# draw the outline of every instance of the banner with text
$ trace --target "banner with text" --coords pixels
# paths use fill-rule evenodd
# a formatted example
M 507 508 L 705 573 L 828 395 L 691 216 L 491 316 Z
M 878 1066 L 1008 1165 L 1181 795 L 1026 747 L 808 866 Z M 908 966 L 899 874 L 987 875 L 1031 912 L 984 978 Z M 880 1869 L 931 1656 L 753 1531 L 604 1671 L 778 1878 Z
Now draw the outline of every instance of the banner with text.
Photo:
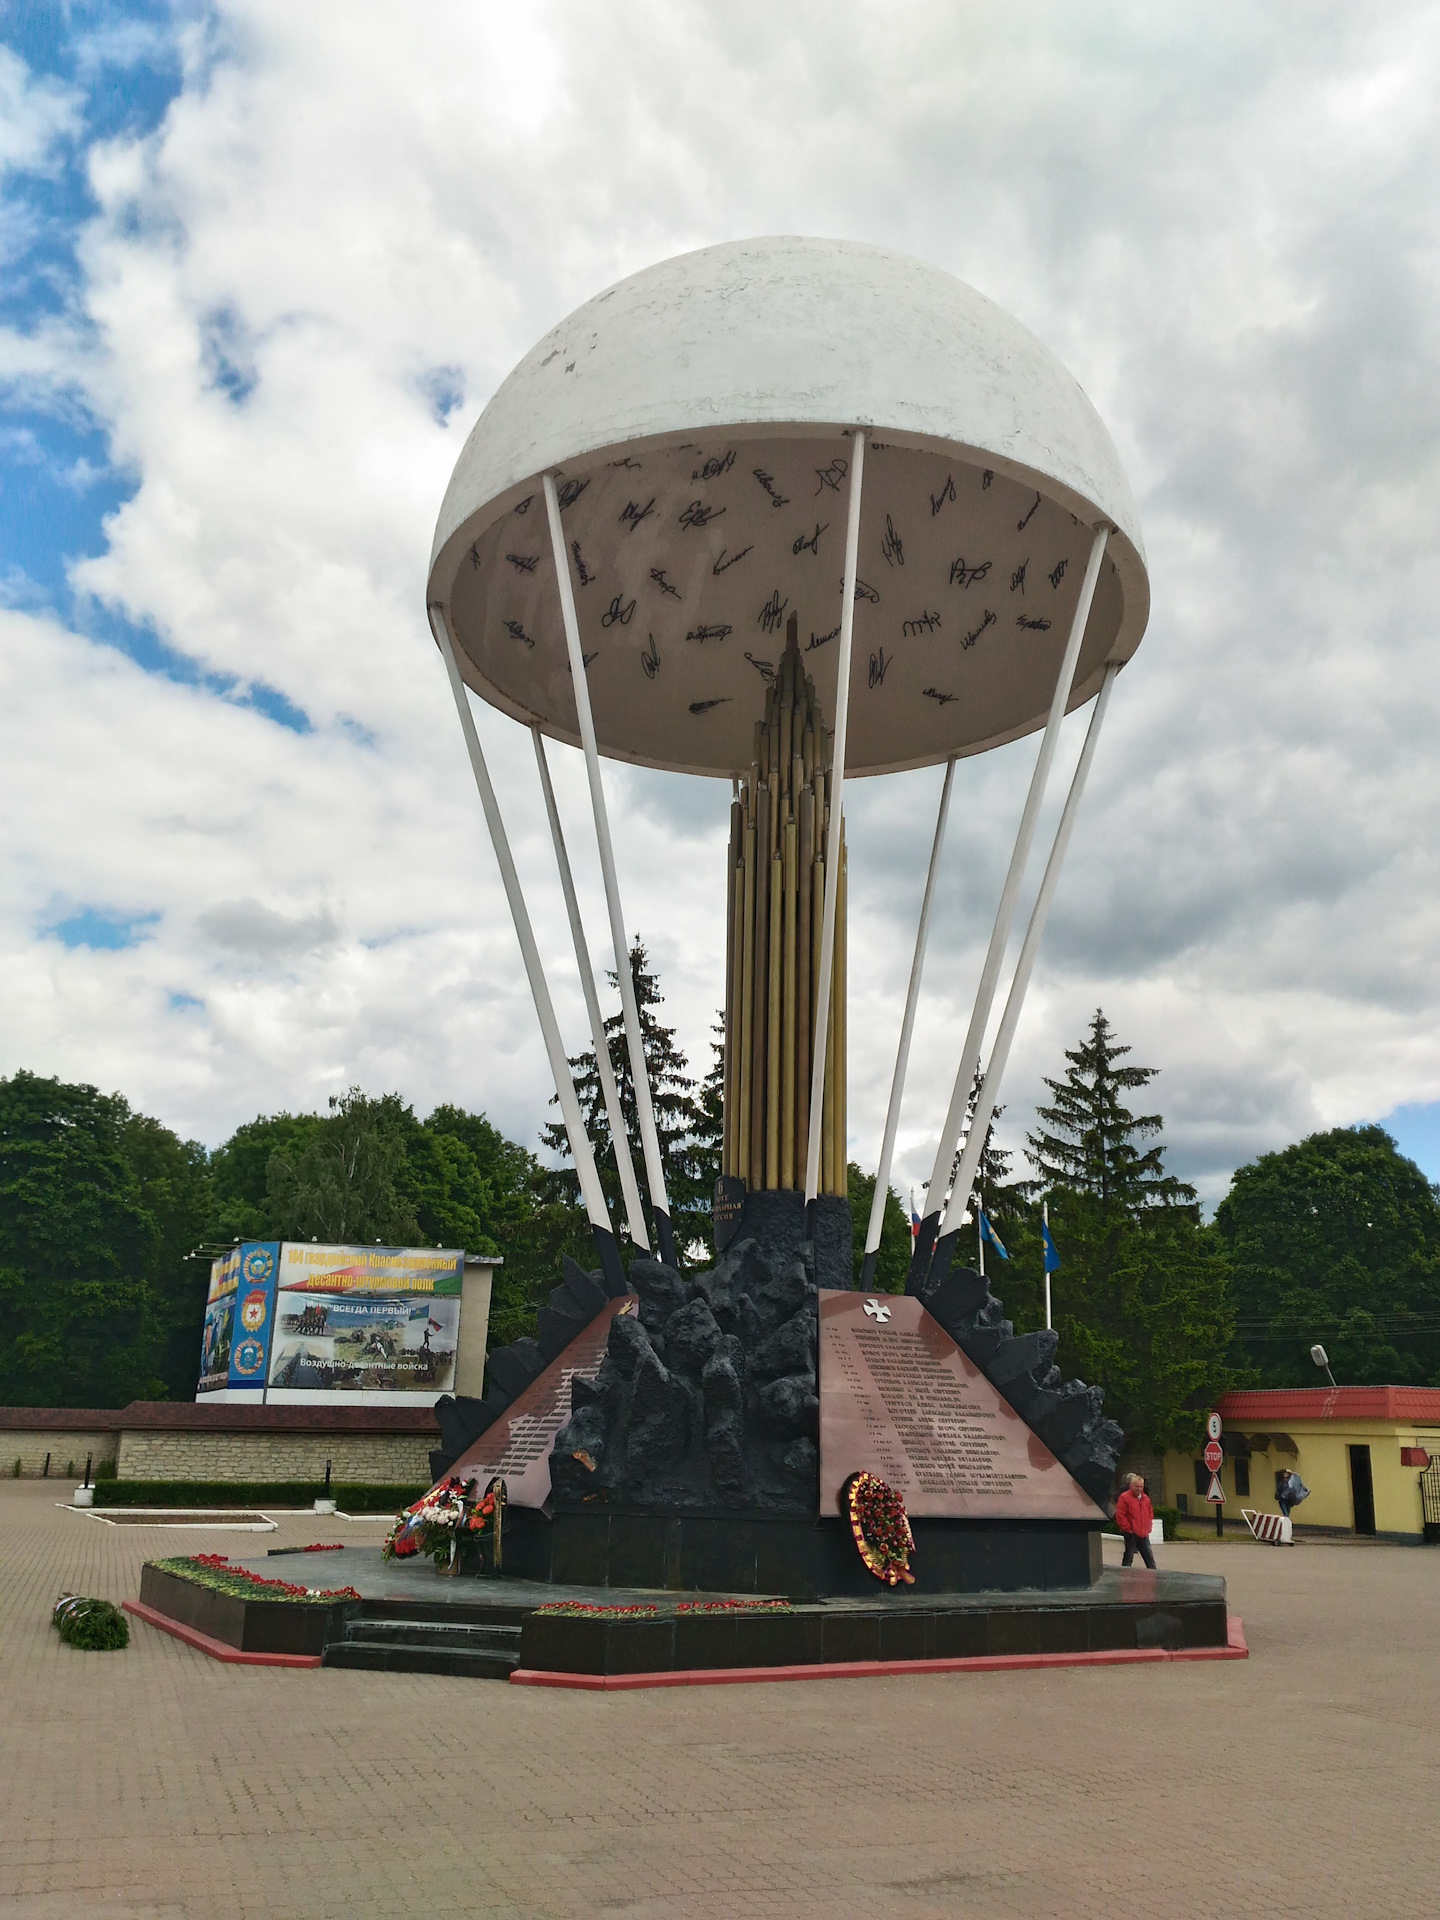
M 464 1267 L 464 1251 L 350 1247 L 286 1242 L 280 1249 L 268 1378 L 270 1388 L 297 1392 L 412 1393 L 430 1400 L 453 1389 Z
M 228 1386 L 234 1316 L 239 1279 L 240 1249 L 236 1248 L 212 1263 L 202 1335 L 202 1352 L 197 1393 L 202 1394 L 222 1390 Z

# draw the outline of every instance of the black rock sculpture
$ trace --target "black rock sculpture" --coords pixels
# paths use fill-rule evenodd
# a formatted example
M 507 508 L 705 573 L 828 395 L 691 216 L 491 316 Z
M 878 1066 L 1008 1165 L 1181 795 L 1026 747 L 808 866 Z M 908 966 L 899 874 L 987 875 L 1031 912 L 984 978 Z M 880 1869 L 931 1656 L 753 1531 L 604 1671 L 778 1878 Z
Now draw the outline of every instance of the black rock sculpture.
M 671 1512 L 750 1512 L 815 1516 L 818 1497 L 817 1291 L 854 1285 L 849 1207 L 842 1198 L 821 1199 L 807 1224 L 803 1196 L 789 1191 L 746 1195 L 742 1225 L 711 1270 L 690 1276 L 648 1258 L 632 1263 L 628 1288 L 639 1295 L 639 1311 L 613 1320 L 606 1355 L 594 1380 L 573 1379 L 571 1417 L 557 1434 L 551 1457 L 553 1503 L 558 1510 L 599 1503 Z M 957 1235 L 938 1245 L 921 1302 L 1102 1509 L 1113 1511 L 1114 1481 L 1124 1434 L 1103 1412 L 1102 1391 L 1079 1380 L 1063 1382 L 1055 1362 L 1057 1335 L 1045 1330 L 1017 1336 L 983 1275 L 952 1264 Z M 491 1354 L 485 1400 L 445 1397 L 435 1405 L 443 1443 L 430 1460 L 438 1478 L 590 1321 L 610 1297 L 600 1276 L 565 1260 L 563 1282 L 540 1313 L 539 1334 Z
M 677 1512 L 744 1511 L 814 1517 L 818 1488 L 817 1286 L 851 1284 L 848 1209 L 841 1200 L 819 1208 L 821 1228 L 806 1239 L 803 1197 L 795 1193 L 748 1195 L 742 1227 L 709 1272 L 686 1276 L 652 1259 L 635 1261 L 629 1282 L 640 1298 L 639 1313 L 612 1322 L 608 1351 L 594 1382 L 572 1381 L 572 1418 L 558 1433 L 551 1456 L 552 1496 L 557 1509 L 596 1502 Z M 830 1215 L 845 1207 L 844 1239 Z

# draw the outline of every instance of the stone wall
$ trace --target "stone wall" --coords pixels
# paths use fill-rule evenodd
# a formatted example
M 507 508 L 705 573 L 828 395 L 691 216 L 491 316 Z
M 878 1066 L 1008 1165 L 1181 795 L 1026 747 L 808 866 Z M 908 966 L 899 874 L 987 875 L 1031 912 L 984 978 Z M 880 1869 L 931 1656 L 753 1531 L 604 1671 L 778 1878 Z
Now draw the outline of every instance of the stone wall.
M 118 1477 L 123 1480 L 152 1479 L 241 1482 L 322 1479 L 328 1458 L 336 1481 L 370 1484 L 429 1485 L 429 1453 L 435 1434 L 353 1434 L 316 1432 L 162 1431 L 129 1429 L 119 1438 Z
M 102 1462 L 115 1462 L 120 1435 L 115 1432 L 77 1430 L 7 1429 L 0 1433 L 0 1472 L 6 1477 L 38 1478 L 43 1476 L 46 1456 L 50 1457 L 49 1478 L 66 1481 L 72 1469 L 77 1485 L 83 1473 L 87 1455 L 93 1455 L 93 1466 L 97 1470 Z

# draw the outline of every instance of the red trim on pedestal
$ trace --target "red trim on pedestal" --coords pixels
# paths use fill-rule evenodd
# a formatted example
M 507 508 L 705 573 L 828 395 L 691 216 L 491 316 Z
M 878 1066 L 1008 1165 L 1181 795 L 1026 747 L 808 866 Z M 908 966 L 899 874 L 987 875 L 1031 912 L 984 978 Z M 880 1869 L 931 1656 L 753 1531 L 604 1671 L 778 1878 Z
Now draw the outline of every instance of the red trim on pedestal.
M 236 1648 L 177 1621 L 142 1602 L 127 1600 L 122 1603 L 122 1609 L 216 1660 L 230 1664 L 243 1664 L 297 1668 L 318 1668 L 321 1664 L 321 1655 L 249 1652 Z
M 645 1688 L 962 1673 L 977 1673 L 1059 1667 L 1148 1664 L 1187 1661 L 1235 1660 L 1249 1658 L 1241 1618 L 1228 1616 L 1227 1646 L 1173 1650 L 1151 1649 L 949 1658 L 907 1661 L 879 1661 L 680 1671 L 611 1676 L 517 1669 L 510 1674 L 510 1684 L 603 1691 L 618 1691 Z

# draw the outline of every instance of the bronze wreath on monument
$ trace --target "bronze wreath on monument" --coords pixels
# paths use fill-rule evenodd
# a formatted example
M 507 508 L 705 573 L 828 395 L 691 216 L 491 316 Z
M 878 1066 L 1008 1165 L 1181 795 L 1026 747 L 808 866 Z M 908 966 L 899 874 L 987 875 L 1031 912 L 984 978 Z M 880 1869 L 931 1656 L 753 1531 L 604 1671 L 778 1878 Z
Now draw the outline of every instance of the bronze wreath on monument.
M 889 1586 L 915 1584 L 908 1564 L 915 1545 L 902 1497 L 886 1483 L 866 1471 L 850 1475 L 841 1490 L 841 1500 L 860 1556 L 869 1573 Z

